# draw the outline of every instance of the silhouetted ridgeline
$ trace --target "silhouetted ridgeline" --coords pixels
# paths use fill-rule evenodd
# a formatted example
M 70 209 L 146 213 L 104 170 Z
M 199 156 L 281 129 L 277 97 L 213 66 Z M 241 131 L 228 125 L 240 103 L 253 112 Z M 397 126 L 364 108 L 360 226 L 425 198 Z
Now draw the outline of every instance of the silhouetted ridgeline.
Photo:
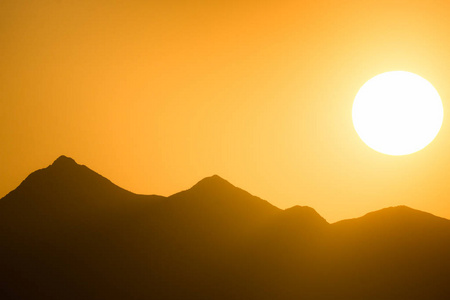
M 79 165 L 72 159 L 62 156 L 48 167 L 30 174 L 19 187 L 0 200 L 0 299 L 315 299 L 384 299 L 450 299 L 450 221 L 406 207 L 393 207 L 370 213 L 360 218 L 329 224 L 313 208 L 296 206 L 284 211 L 234 186 L 218 176 L 206 177 L 190 189 L 168 197 L 136 195 L 117 186 L 85 166 Z

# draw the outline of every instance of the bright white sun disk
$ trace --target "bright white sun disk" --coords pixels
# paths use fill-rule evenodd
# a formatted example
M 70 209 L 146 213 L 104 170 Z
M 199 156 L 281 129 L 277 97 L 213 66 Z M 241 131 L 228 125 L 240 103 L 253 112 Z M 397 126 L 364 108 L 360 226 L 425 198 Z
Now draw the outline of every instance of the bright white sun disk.
M 424 148 L 435 138 L 439 131 L 443 120 L 443 106 L 439 95 L 435 88 L 425 79 L 415 74 L 402 71 L 394 71 L 380 74 L 367 81 L 360 89 L 355 98 L 352 112 L 353 124 L 360 138 L 371 148 L 382 153 L 392 155 L 400 155 L 411 154 Z

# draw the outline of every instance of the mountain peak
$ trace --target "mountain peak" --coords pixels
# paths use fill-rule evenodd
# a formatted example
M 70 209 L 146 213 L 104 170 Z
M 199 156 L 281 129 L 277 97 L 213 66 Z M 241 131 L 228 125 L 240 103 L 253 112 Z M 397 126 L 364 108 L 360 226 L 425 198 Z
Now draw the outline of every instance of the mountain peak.
M 320 216 L 315 209 L 312 208 L 308 206 L 304 206 L 297 205 L 293 206 L 284 210 L 286 214 L 300 214 L 311 215 L 315 215 Z
M 387 226 L 402 227 L 409 226 L 409 228 L 414 228 L 423 226 L 423 224 L 430 224 L 440 222 L 446 223 L 450 222 L 449 220 L 434 215 L 427 212 L 422 211 L 402 205 L 384 208 L 376 211 L 370 212 L 361 217 L 353 219 L 344 220 L 334 223 L 338 226 L 349 226 L 347 225 L 357 221 L 360 225 L 365 224 L 365 226 L 374 226 L 378 227 Z
M 303 222 L 307 221 L 310 223 L 312 222 L 318 224 L 328 224 L 328 222 L 314 209 L 308 206 L 301 206 L 297 205 L 290 208 L 284 210 L 284 216 L 288 219 L 294 220 L 297 222 Z
M 429 215 L 428 213 L 414 209 L 404 205 L 400 205 L 398 206 L 394 206 L 381 209 L 380 210 L 371 212 L 366 214 L 365 217 L 382 217 L 393 218 L 403 216 L 424 215 Z
M 75 160 L 71 158 L 64 155 L 62 155 L 56 159 L 53 163 L 52 166 L 59 167 L 64 167 L 69 166 L 78 165 Z
M 109 180 L 84 165 L 80 165 L 73 159 L 62 154 L 48 167 L 33 172 L 14 190 L 9 194 L 20 194 L 24 197 L 30 198 L 33 197 L 37 199 L 57 199 L 57 202 L 62 199 L 110 199 L 130 194 L 131 193 L 117 186 Z
M 233 185 L 226 180 L 217 175 L 212 175 L 201 180 L 191 188 L 194 190 L 203 189 L 217 189 L 222 190 L 220 189 L 234 187 Z

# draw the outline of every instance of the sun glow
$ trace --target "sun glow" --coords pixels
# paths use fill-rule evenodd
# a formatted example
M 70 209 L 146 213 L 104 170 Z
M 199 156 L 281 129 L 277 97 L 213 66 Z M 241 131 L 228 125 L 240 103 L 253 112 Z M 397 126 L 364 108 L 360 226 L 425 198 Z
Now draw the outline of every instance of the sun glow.
M 394 71 L 380 74 L 367 81 L 359 90 L 354 100 L 352 113 L 353 123 L 357 133 L 364 142 L 371 148 L 382 153 L 392 155 L 404 155 L 416 152 L 424 148 L 435 138 L 439 131 L 443 120 L 443 106 L 439 95 L 435 88 L 425 79 L 415 74 L 403 71 Z

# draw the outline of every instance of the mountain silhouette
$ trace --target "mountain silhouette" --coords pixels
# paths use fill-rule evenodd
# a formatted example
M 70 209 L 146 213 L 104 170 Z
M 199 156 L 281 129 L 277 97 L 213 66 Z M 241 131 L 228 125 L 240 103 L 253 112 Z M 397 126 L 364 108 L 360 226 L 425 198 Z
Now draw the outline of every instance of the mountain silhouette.
M 153 195 L 140 195 L 124 190 L 105 178 L 68 157 L 62 155 L 52 165 L 32 173 L 14 190 L 0 200 L 0 299 L 319 299 L 448 299 L 450 292 L 450 221 L 433 215 L 403 206 L 393 207 L 370 213 L 362 217 L 330 224 L 311 207 L 296 206 L 283 210 L 235 186 L 216 175 L 203 179 L 191 188 L 168 197 Z

